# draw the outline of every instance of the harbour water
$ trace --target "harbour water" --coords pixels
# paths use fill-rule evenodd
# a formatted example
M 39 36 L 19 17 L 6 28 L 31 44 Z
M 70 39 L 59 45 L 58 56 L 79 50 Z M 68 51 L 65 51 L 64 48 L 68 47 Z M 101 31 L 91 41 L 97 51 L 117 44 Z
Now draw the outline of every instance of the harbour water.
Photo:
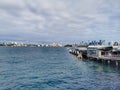
M 77 58 L 69 54 L 67 48 L 63 48 L 43 47 L 0 47 L 0 90 L 120 90 L 120 69 L 116 67 L 113 67 L 109 66 L 99 63 L 87 60 L 77 60 Z

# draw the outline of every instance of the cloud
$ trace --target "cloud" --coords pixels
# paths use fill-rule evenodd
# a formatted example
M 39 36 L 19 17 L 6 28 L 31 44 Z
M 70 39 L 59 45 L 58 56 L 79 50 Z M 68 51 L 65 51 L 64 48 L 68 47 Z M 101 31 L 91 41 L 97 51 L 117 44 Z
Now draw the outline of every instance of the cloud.
M 112 1 L 114 0 L 98 0 L 100 1 L 92 0 L 42 0 L 35 0 L 37 1 L 31 0 L 19 0 L 21 1 L 13 0 L 6 0 L 2 1 L 2 0 L 0 2 L 0 36 L 1 40 L 5 39 L 8 37 L 12 39 L 27 40 L 30 38 L 32 41 L 37 40 L 37 41 L 41 40 L 46 41 L 61 41 L 65 42 L 70 41 L 78 41 L 92 39 L 92 40 L 97 39 L 106 39 L 108 40 L 109 38 L 114 40 L 118 39 L 119 34 L 120 22 L 120 0 Z M 109 37 L 113 37 L 112 39 Z M 18 37 L 15 36 L 17 35 Z

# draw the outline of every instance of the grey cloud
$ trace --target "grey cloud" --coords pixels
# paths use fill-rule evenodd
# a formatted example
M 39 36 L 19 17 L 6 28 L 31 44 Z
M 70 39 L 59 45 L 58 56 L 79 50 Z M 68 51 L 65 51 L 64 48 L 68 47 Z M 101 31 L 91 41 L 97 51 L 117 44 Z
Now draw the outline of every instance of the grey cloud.
M 22 0 L 17 3 L 16 0 L 12 0 L 8 1 L 7 0 L 3 1 L 0 1 L 0 33 L 0 37 L 11 37 L 11 39 L 16 38 L 23 40 L 25 39 L 26 40 L 30 38 L 34 41 L 35 40 L 39 41 L 44 40 L 48 41 L 52 40 L 57 41 L 70 41 L 77 40 L 75 41 L 84 40 L 93 39 L 97 36 L 99 36 L 95 39 L 106 38 L 107 40 L 109 36 L 114 37 L 115 40 L 118 35 L 119 30 L 120 26 L 120 14 L 119 10 L 120 8 L 119 4 L 119 0 L 115 0 L 117 1 L 115 2 L 112 0 L 109 1 L 105 0 L 95 1 L 97 0 L 58 0 L 60 1 L 54 0 L 35 0 L 37 1 L 31 0 Z M 14 36 L 13 34 L 20 36 L 18 37 Z M 111 33 L 109 32 L 113 32 L 113 35 Z

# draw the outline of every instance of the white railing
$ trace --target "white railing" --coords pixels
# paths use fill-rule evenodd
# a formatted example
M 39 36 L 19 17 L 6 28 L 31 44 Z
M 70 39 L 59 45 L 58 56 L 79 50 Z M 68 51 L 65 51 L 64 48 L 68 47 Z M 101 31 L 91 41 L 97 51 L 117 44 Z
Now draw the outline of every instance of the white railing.
M 101 56 L 108 57 L 120 57 L 120 55 L 103 55 Z
M 108 59 L 113 60 L 120 60 L 120 55 L 101 55 L 101 57 L 97 57 L 96 55 L 87 55 L 88 57 L 101 59 L 108 60 Z
M 120 55 L 110 55 L 112 56 L 106 55 L 102 55 L 101 58 L 114 60 L 120 60 Z

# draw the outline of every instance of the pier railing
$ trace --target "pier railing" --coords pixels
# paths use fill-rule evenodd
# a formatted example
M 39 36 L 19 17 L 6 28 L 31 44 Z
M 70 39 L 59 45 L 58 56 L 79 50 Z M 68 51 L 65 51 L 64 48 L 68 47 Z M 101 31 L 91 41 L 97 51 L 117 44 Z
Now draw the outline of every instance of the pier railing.
M 101 58 L 105 59 L 116 60 L 120 60 L 120 55 L 102 55 Z
M 95 55 L 87 55 L 88 57 L 93 58 L 106 60 L 120 60 L 120 55 L 103 55 L 100 57 L 99 57 Z
M 120 57 L 120 55 L 103 55 L 101 56 L 108 57 Z

